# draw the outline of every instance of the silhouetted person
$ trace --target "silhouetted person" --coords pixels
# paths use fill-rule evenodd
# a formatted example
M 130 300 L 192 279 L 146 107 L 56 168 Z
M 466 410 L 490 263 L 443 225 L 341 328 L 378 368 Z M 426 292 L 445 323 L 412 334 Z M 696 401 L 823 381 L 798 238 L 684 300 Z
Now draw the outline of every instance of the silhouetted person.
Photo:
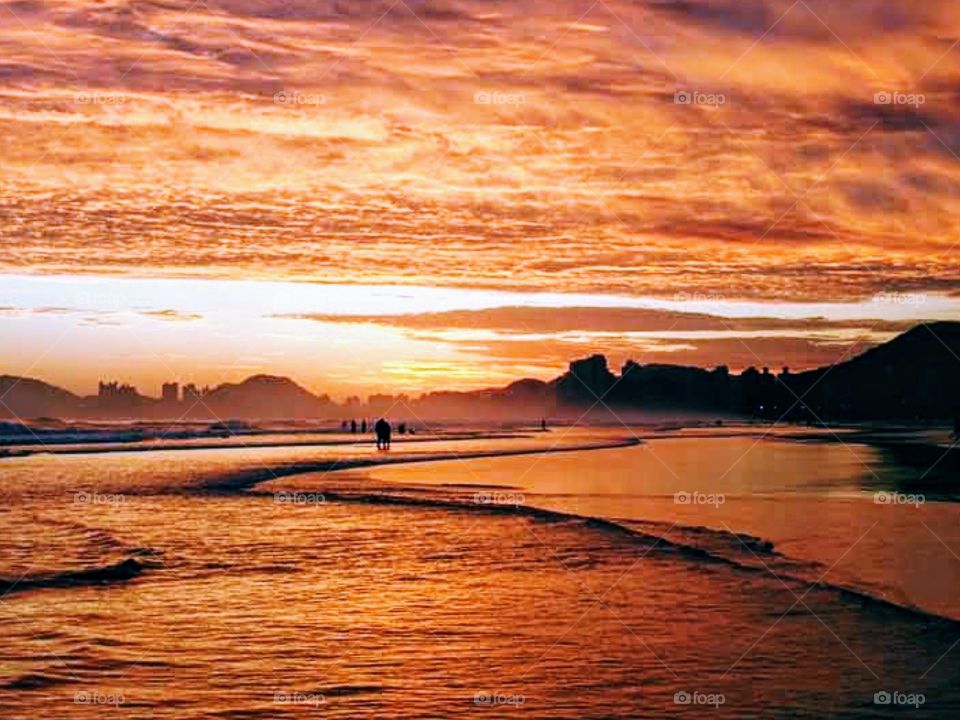
M 391 428 L 390 423 L 383 418 L 380 418 L 375 425 L 377 448 L 387 450 L 390 448 L 391 434 Z
M 347 430 L 348 426 L 348 422 L 344 419 L 341 423 L 341 430 L 345 432 Z
M 547 429 L 547 424 L 545 418 L 541 418 L 541 431 L 546 431 Z
M 352 434 L 356 434 L 357 430 L 357 423 L 355 419 L 350 421 L 350 431 Z
M 367 430 L 367 423 L 365 419 L 361 421 L 361 428 L 360 430 L 361 434 L 365 434 Z
M 406 424 L 402 422 L 398 424 L 398 433 L 402 435 L 406 433 Z

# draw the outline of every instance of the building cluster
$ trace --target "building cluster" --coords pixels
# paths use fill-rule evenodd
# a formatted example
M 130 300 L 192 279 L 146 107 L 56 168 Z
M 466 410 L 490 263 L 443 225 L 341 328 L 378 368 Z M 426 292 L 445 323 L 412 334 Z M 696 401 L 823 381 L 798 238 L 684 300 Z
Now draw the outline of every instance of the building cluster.
M 121 384 L 116 381 L 106 382 L 100 381 L 98 388 L 98 397 L 102 399 L 125 398 L 136 397 L 138 394 L 137 390 L 133 385 L 125 384 Z
M 163 403 L 194 402 L 200 399 L 209 393 L 209 387 L 205 386 L 199 389 L 194 383 L 189 383 L 185 384 L 181 387 L 178 382 L 168 382 L 162 384 L 161 395 L 161 400 Z
M 165 404 L 192 403 L 204 397 L 210 390 L 209 386 L 199 387 L 193 383 L 184 384 L 182 388 L 178 382 L 164 382 L 161 388 L 161 402 Z M 130 384 L 123 384 L 116 381 L 100 381 L 98 388 L 98 398 L 102 401 L 109 401 L 113 402 L 138 399 L 140 397 L 137 388 Z

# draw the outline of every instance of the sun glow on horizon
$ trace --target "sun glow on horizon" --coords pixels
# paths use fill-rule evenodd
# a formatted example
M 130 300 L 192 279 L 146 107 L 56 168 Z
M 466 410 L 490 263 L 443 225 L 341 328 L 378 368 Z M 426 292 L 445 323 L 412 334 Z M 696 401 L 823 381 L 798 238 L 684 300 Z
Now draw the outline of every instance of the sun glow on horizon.
M 83 394 L 92 392 L 98 379 L 112 378 L 137 385 L 147 394 L 158 394 L 160 383 L 172 380 L 214 385 L 261 373 L 290 376 L 313 391 L 338 397 L 386 392 L 417 394 L 439 389 L 463 390 L 502 385 L 525 376 L 548 379 L 563 371 L 571 359 L 598 352 L 607 353 L 614 368 L 626 360 L 704 365 L 809 367 L 834 361 L 855 346 L 885 341 L 919 319 L 960 319 L 960 298 L 903 294 L 853 303 L 818 304 L 729 301 L 680 294 L 674 299 L 555 293 L 528 293 L 412 286 L 364 286 L 174 278 L 135 279 L 118 277 L 8 275 L 0 278 L 0 333 L 5 339 L 4 373 L 38 377 Z

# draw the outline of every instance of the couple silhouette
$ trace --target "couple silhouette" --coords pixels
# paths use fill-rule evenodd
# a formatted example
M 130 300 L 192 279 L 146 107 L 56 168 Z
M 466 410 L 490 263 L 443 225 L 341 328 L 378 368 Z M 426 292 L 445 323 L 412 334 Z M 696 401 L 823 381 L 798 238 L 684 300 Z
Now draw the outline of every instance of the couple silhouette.
M 377 448 L 379 450 L 389 450 L 390 446 L 392 430 L 390 423 L 383 418 L 381 418 L 375 423 L 374 428 L 376 436 Z

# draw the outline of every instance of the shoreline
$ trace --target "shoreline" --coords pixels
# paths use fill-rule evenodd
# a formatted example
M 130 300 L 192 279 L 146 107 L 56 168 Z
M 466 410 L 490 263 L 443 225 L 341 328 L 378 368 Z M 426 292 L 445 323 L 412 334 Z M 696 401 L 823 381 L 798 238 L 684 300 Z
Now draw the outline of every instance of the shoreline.
M 204 437 L 197 440 L 207 441 L 193 444 L 183 442 L 152 446 L 132 444 L 144 442 L 163 442 L 162 440 L 132 441 L 127 445 L 122 441 L 92 441 L 87 448 L 76 442 L 74 447 L 68 442 L 59 443 L 52 448 L 41 442 L 34 442 L 31 446 L 39 449 L 19 449 L 21 444 L 12 444 L 16 451 L 0 446 L 0 458 L 23 457 L 46 454 L 53 455 L 77 455 L 195 450 L 279 448 L 284 447 L 325 447 L 370 445 L 374 443 L 373 437 L 359 436 L 354 440 L 313 440 L 291 441 L 215 443 Z M 532 433 L 489 433 L 453 433 L 449 435 L 413 435 L 394 442 L 398 445 L 431 442 L 494 439 L 514 439 L 530 437 Z M 302 434 L 270 431 L 261 435 L 284 434 Z
M 741 436 L 788 439 L 800 442 L 856 442 L 882 447 L 911 445 L 952 450 L 960 447 L 960 440 L 950 441 L 948 428 L 912 427 L 897 425 L 870 427 L 859 425 L 811 426 L 792 423 L 743 423 L 722 425 L 702 424 L 676 425 L 585 424 L 579 425 L 553 425 L 547 432 L 562 432 L 578 427 L 584 429 L 622 429 L 643 440 L 672 437 L 701 437 L 705 439 Z M 14 443 L 7 438 L 0 442 L 0 458 L 23 457 L 40 454 L 72 455 L 126 452 L 159 452 L 180 450 L 239 449 L 247 448 L 360 446 L 373 443 L 374 437 L 368 434 L 345 435 L 341 433 L 309 431 L 266 430 L 253 433 L 243 433 L 226 437 L 214 434 L 204 437 L 163 439 L 100 439 L 92 440 L 64 439 L 46 442 L 41 437 Z M 538 427 L 530 426 L 525 428 L 494 430 L 478 429 L 423 432 L 394 437 L 394 442 L 398 445 L 426 442 L 495 439 L 513 439 L 535 437 L 545 432 Z M 335 439 L 272 440 L 244 442 L 242 438 L 268 438 L 272 436 L 298 436 L 303 435 L 341 435 Z M 916 437 L 919 432 L 929 432 L 941 429 L 945 439 Z
M 258 469 L 199 487 L 195 490 L 202 493 L 221 492 L 231 493 L 244 490 L 269 481 L 286 477 L 317 472 L 326 473 L 395 465 L 503 457 L 511 457 L 542 454 L 552 454 L 621 448 L 638 446 L 644 443 L 644 439 L 634 437 L 617 439 L 604 442 L 557 447 L 535 448 L 524 448 L 513 450 L 495 450 L 439 453 L 430 455 L 416 456 L 382 457 L 314 462 Z

